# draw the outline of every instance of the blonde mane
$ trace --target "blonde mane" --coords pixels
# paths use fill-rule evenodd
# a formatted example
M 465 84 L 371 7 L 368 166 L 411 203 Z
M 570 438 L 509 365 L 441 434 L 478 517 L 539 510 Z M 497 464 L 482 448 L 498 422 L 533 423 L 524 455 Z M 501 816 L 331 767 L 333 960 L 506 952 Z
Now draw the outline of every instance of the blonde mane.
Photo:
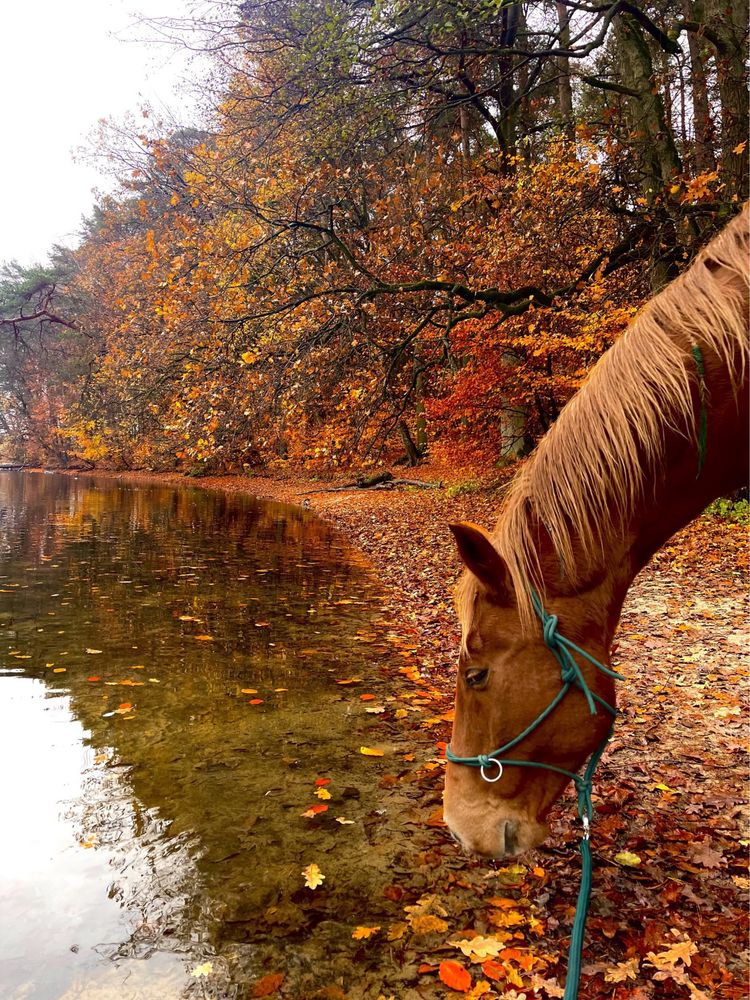
M 690 268 L 645 306 L 625 333 L 594 367 L 585 386 L 576 394 L 510 485 L 492 538 L 509 570 L 522 622 L 527 629 L 533 618 L 529 588 L 545 593 L 529 512 L 534 511 L 548 533 L 565 579 L 576 580 L 575 548 L 586 559 L 602 561 L 605 542 L 613 530 L 623 532 L 647 486 L 655 482 L 661 465 L 668 430 L 697 441 L 699 416 L 693 399 L 699 377 L 691 347 L 716 354 L 729 373 L 736 393 L 744 379 L 748 352 L 748 225 L 750 214 L 747 205 L 739 216 L 702 251 Z M 474 600 L 473 585 L 460 588 L 459 603 L 467 610 Z

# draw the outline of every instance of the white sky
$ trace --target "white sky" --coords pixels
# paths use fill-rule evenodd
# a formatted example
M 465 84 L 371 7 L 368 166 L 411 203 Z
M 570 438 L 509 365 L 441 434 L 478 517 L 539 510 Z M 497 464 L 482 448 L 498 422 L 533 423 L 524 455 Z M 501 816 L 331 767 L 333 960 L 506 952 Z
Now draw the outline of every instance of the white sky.
M 168 110 L 180 123 L 193 124 L 195 102 L 189 80 L 195 80 L 196 67 L 190 69 L 185 53 L 171 47 L 121 39 L 147 35 L 147 28 L 134 28 L 139 11 L 153 17 L 185 15 L 188 0 L 35 0 L 3 4 L 0 68 L 3 143 L 0 152 L 0 261 L 14 259 L 23 264 L 44 261 L 53 243 L 74 244 L 81 217 L 88 214 L 94 203 L 93 188 L 109 189 L 112 184 L 90 164 L 73 158 L 101 118 L 122 119 L 128 111 L 137 113 L 147 103 L 159 114 Z

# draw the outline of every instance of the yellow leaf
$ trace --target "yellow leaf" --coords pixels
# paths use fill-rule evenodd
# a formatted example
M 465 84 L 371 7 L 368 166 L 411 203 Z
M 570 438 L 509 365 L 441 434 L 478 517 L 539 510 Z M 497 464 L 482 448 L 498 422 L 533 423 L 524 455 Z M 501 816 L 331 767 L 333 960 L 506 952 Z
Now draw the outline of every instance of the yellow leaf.
M 747 145 L 747 141 L 743 141 L 733 148 L 732 152 L 735 154 L 740 155 L 743 153 Z
M 332 797 L 330 793 L 324 788 L 318 788 L 315 792 L 315 794 L 319 799 L 324 800 L 328 800 Z
M 614 856 L 614 860 L 621 865 L 631 867 L 638 867 L 641 863 L 641 859 L 638 855 L 628 851 L 623 851 L 618 853 Z
M 403 937 L 408 928 L 407 922 L 400 921 L 389 925 L 386 936 L 388 941 L 394 941 L 399 940 Z
M 359 940 L 367 939 L 376 934 L 381 929 L 380 926 L 374 926 L 370 927 L 366 926 L 357 926 L 352 934 L 352 939 Z
M 197 966 L 191 970 L 190 975 L 197 978 L 200 977 L 207 977 L 212 973 L 213 967 L 211 962 L 206 962 Z
M 678 962 L 682 962 L 687 966 L 691 966 L 691 956 L 697 952 L 697 947 L 691 939 L 687 938 L 683 941 L 680 941 L 668 948 L 664 951 L 657 954 L 649 952 L 646 957 L 659 971 L 668 971 L 674 968 Z
M 326 876 L 321 871 L 318 865 L 314 863 L 312 863 L 302 870 L 306 888 L 314 889 L 321 885 Z
M 409 922 L 413 932 L 417 934 L 444 933 L 448 928 L 448 923 L 440 918 L 429 914 L 410 917 Z
M 474 938 L 448 941 L 448 944 L 461 950 L 463 954 L 475 961 L 483 961 L 491 957 L 497 957 L 504 948 L 506 944 L 496 938 L 477 935 Z
M 640 967 L 640 960 L 638 956 L 637 955 L 625 962 L 620 962 L 606 972 L 604 977 L 607 982 L 616 983 L 624 982 L 628 979 L 635 979 Z
M 350 820 L 343 816 L 335 817 L 336 822 L 342 825 L 354 825 L 354 821 Z
M 367 756 L 380 757 L 384 756 L 384 751 L 379 749 L 362 746 L 360 749 L 360 753 Z

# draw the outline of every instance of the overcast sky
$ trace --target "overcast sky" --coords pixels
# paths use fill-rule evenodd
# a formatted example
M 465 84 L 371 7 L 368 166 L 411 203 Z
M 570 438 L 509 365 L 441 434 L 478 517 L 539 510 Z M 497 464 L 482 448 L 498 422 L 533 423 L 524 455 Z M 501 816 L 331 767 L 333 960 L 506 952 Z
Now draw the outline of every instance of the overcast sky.
M 190 122 L 195 118 L 193 93 L 187 82 L 198 70 L 190 67 L 183 51 L 121 39 L 146 36 L 146 29 L 133 29 L 139 9 L 153 16 L 178 16 L 184 13 L 188 0 L 35 0 L 3 4 L 0 74 L 3 138 L 0 154 L 0 261 L 16 259 L 23 264 L 44 260 L 53 242 L 73 245 L 82 215 L 88 214 L 94 203 L 93 188 L 108 188 L 109 182 L 89 163 L 75 161 L 74 155 L 101 118 L 121 118 L 148 103 L 158 112 L 170 111 L 177 120 Z

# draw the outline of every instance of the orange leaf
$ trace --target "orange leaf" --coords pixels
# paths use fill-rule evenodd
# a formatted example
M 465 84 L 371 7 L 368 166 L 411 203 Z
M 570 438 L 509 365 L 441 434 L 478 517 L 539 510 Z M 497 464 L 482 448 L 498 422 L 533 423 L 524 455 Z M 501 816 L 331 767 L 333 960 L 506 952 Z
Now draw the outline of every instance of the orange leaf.
M 316 787 L 325 787 L 331 783 L 331 778 L 316 778 L 315 783 Z
M 258 705 L 263 703 L 263 699 L 255 698 L 254 699 L 250 699 L 248 703 L 251 705 Z
M 360 696 L 360 700 L 365 701 L 372 701 L 376 699 L 376 695 L 367 693 L 368 694 L 361 694 Z
M 472 982 L 471 975 L 464 967 L 453 961 L 443 961 L 439 967 L 439 976 L 442 982 L 450 988 L 459 992 L 467 992 L 471 988 Z
M 357 926 L 352 934 L 352 939 L 359 940 L 367 939 L 375 934 L 380 930 L 380 926 Z
M 489 979 L 495 981 L 499 981 L 506 978 L 506 971 L 503 964 L 493 959 L 490 959 L 485 962 L 482 965 L 483 974 Z
M 265 976 L 256 982 L 252 988 L 251 995 L 254 998 L 267 997 L 278 991 L 285 978 L 285 973 L 273 973 Z
M 214 641 L 212 636 L 208 635 L 197 635 L 194 637 L 196 640 L 203 641 Z
M 91 676 L 86 679 L 90 682 L 97 682 L 101 680 L 101 676 Z
M 132 703 L 126 702 L 119 704 L 118 709 L 118 710 L 123 711 L 127 711 L 133 708 Z

